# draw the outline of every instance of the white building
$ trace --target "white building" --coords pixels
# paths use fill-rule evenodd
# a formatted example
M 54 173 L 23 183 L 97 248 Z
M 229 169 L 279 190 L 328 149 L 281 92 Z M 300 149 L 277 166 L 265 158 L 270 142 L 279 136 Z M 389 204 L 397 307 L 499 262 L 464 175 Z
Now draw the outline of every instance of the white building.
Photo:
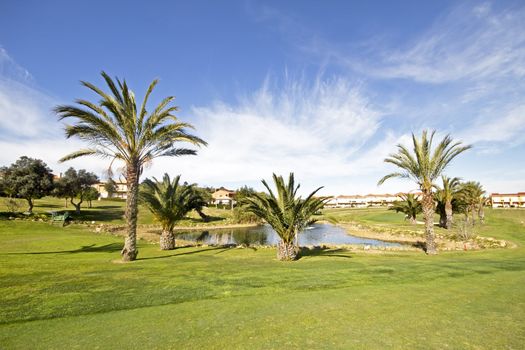
M 525 208 L 525 192 L 519 192 L 517 193 L 502 193 L 504 194 L 496 193 L 492 193 L 490 197 L 493 208 Z
M 390 206 L 396 201 L 403 201 L 402 195 L 405 193 L 398 193 L 396 194 L 378 194 L 356 195 L 342 195 L 331 197 L 326 203 L 325 207 L 330 208 L 358 208 L 371 207 Z
M 221 188 L 215 191 L 212 195 L 212 200 L 211 204 L 218 205 L 218 204 L 227 205 L 232 205 L 236 203 L 234 199 L 235 192 L 221 187 Z
M 112 194 L 111 198 L 117 198 L 126 199 L 127 197 L 127 183 L 123 181 L 115 181 L 115 187 L 116 191 Z M 92 186 L 99 192 L 100 196 L 99 198 L 110 198 L 109 194 L 105 188 L 106 182 L 100 182 Z

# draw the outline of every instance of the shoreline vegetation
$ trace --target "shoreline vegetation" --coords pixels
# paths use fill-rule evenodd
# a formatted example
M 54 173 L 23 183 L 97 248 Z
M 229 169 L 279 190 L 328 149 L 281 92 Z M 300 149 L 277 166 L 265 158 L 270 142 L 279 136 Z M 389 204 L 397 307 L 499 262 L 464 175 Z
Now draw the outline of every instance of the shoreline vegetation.
M 402 214 L 390 212 L 383 208 L 355 208 L 353 209 L 326 209 L 317 222 L 334 224 L 331 219 L 335 218 L 335 224 L 346 230 L 348 234 L 362 238 L 376 239 L 387 242 L 400 243 L 403 247 L 388 247 L 364 245 L 346 245 L 325 243 L 320 246 L 353 250 L 381 251 L 388 250 L 409 250 L 422 251 L 424 242 L 424 232 L 421 224 L 415 225 L 410 225 L 403 221 Z M 71 224 L 85 227 L 95 233 L 107 233 L 118 236 L 123 236 L 126 226 L 121 218 L 123 203 L 108 200 L 96 201 L 92 208 L 84 208 L 81 216 Z M 175 234 L 185 231 L 208 231 L 255 227 L 261 224 L 255 223 L 232 223 L 231 210 L 208 207 L 204 211 L 213 217 L 213 221 L 203 222 L 196 213 L 191 213 L 174 228 Z M 513 248 L 517 245 L 511 241 L 494 239 L 490 234 L 482 233 L 466 241 L 450 239 L 451 232 L 440 230 L 436 233 L 436 240 L 439 250 L 445 251 L 454 250 L 477 250 L 491 248 Z M 161 227 L 146 210 L 141 209 L 137 229 L 137 238 L 152 243 L 158 243 Z M 51 211 L 63 212 L 71 209 L 63 207 L 62 201 L 47 197 L 35 202 L 35 212 L 31 218 L 21 215 L 13 219 L 43 221 L 47 221 L 46 216 Z M 191 245 L 195 246 L 203 244 L 195 242 L 182 240 L 177 238 L 177 247 Z M 376 216 L 370 221 L 368 216 Z
M 341 222 L 334 224 L 326 220 L 319 220 L 318 223 L 331 224 L 343 228 L 350 235 L 361 238 L 373 239 L 388 242 L 401 244 L 401 246 L 377 246 L 365 244 L 340 244 L 322 243 L 318 245 L 303 245 L 304 248 L 314 248 L 318 246 L 329 248 L 340 248 L 352 250 L 381 251 L 405 251 L 409 250 L 418 251 L 423 250 L 424 241 L 423 232 L 404 230 L 396 230 L 389 228 L 376 227 L 355 222 Z M 496 239 L 492 237 L 476 236 L 466 241 L 453 240 L 445 236 L 438 234 L 436 240 L 439 250 L 443 251 L 460 250 L 473 250 L 505 248 L 517 248 L 516 244 L 509 241 Z M 230 224 L 210 225 L 205 224 L 189 226 L 176 226 L 174 230 L 175 234 L 190 231 L 210 231 L 256 227 L 264 224 L 251 223 L 237 224 Z M 137 237 L 150 243 L 157 243 L 161 230 L 161 226 L 156 224 L 138 225 L 137 230 Z M 98 233 L 104 232 L 119 236 L 125 236 L 125 227 L 121 225 L 96 225 L 94 232 Z M 198 246 L 216 246 L 212 244 L 206 244 L 177 238 L 177 247 Z M 257 245 L 258 248 L 273 247 L 268 245 Z M 240 244 L 235 246 L 242 248 L 247 246 Z

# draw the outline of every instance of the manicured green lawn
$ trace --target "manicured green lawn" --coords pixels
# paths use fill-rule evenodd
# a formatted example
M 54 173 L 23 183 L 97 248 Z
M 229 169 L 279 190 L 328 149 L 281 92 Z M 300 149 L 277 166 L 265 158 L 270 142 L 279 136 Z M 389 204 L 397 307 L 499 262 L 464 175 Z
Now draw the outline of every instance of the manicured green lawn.
M 386 348 L 523 349 L 525 338 L 525 211 L 487 211 L 487 225 L 481 229 L 484 234 L 518 243 L 519 248 L 466 252 L 446 252 L 434 257 L 417 252 L 370 254 L 331 249 L 312 253 L 293 263 L 276 262 L 274 249 L 245 249 L 212 247 L 184 248 L 166 252 L 159 251 L 157 245 L 140 242 L 139 261 L 126 264 L 117 263 L 122 242 L 121 238 L 90 233 L 78 226 L 58 227 L 38 222 L 0 221 L 0 349 L 52 348 L 112 349 L 199 348 L 243 349 L 264 348 L 335 348 L 382 349 Z M 376 219 L 394 213 L 375 211 Z

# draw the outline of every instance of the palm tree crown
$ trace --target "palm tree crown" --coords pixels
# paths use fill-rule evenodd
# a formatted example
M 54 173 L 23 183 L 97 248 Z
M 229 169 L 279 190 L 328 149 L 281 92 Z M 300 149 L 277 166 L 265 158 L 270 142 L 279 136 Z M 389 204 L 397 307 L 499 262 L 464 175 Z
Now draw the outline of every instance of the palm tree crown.
M 457 177 L 451 178 L 444 175 L 442 175 L 442 183 L 443 187 L 442 188 L 436 187 L 438 191 L 442 193 L 442 198 L 444 202 L 451 202 L 454 196 L 457 192 L 459 188 L 461 179 Z
M 461 153 L 471 148 L 469 145 L 462 146 L 462 142 L 454 142 L 450 135 L 446 135 L 433 150 L 432 145 L 435 133 L 435 131 L 430 132 L 430 138 L 426 129 L 422 134 L 421 140 L 418 140 L 414 134 L 412 134 L 413 148 L 412 152 L 405 146 L 400 144 L 397 146 L 398 152 L 390 155 L 384 161 L 395 165 L 403 171 L 388 174 L 378 181 L 379 186 L 391 178 L 405 178 L 414 180 L 419 185 L 421 189 L 430 191 L 435 181 L 442 173 L 452 160 Z
M 413 223 L 416 223 L 416 218 L 418 214 L 422 212 L 422 208 L 421 203 L 416 195 L 411 193 L 401 195 L 402 201 L 395 201 L 389 210 L 394 210 L 397 212 L 401 212 L 407 215 L 408 219 Z
M 261 181 L 268 191 L 268 194 L 253 193 L 244 199 L 247 211 L 251 212 L 268 223 L 276 232 L 279 236 L 281 240 L 278 245 L 278 260 L 293 260 L 297 257 L 298 247 L 293 244 L 294 239 L 297 239 L 298 233 L 306 228 L 309 224 L 313 223 L 312 216 L 325 205 L 326 198 L 316 198 L 315 195 L 322 187 L 318 188 L 310 194 L 304 199 L 297 195 L 300 185 L 295 186 L 294 176 L 291 172 L 287 184 L 282 176 L 273 175 L 273 179 L 276 187 L 277 195 L 276 195 L 265 180 Z
M 141 202 L 149 209 L 156 219 L 162 226 L 166 230 L 172 231 L 177 221 L 183 218 L 193 207 L 194 193 L 191 186 L 182 186 L 179 184 L 180 174 L 171 181 L 168 174 L 164 174 L 163 178 L 161 182 L 154 177 L 153 180 L 147 179 L 142 183 L 142 189 L 140 193 Z
M 105 92 L 91 83 L 82 81 L 82 85 L 95 92 L 101 99 L 97 104 L 81 99 L 76 100 L 77 106 L 62 105 L 55 108 L 60 120 L 68 118 L 74 118 L 76 123 L 65 127 L 67 139 L 75 136 L 89 143 L 90 147 L 72 153 L 62 158 L 62 162 L 83 156 L 96 155 L 121 160 L 126 163 L 136 162 L 141 167 L 146 163 L 152 161 L 155 157 L 190 155 L 196 154 L 195 150 L 175 147 L 175 142 L 186 142 L 196 145 L 206 145 L 205 141 L 193 135 L 187 133 L 185 129 L 194 128 L 190 124 L 179 121 L 173 113 L 179 109 L 171 104 L 176 97 L 169 96 L 162 100 L 152 112 L 148 113 L 146 107 L 149 97 L 159 80 L 154 80 L 149 86 L 139 110 L 137 106 L 134 93 L 129 88 L 125 80 L 121 81 L 116 77 L 116 84 L 106 72 L 101 73 L 112 94 Z

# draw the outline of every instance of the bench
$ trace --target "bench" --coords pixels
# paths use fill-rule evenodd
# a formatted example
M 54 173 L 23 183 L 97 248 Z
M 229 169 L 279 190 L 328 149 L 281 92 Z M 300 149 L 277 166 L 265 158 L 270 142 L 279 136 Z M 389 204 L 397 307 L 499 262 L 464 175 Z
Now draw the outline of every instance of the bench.
M 65 212 L 62 214 L 60 214 L 56 212 L 52 212 L 51 223 L 53 224 L 56 222 L 62 224 L 62 226 L 64 226 L 67 220 L 71 217 L 69 213 L 70 212 Z

